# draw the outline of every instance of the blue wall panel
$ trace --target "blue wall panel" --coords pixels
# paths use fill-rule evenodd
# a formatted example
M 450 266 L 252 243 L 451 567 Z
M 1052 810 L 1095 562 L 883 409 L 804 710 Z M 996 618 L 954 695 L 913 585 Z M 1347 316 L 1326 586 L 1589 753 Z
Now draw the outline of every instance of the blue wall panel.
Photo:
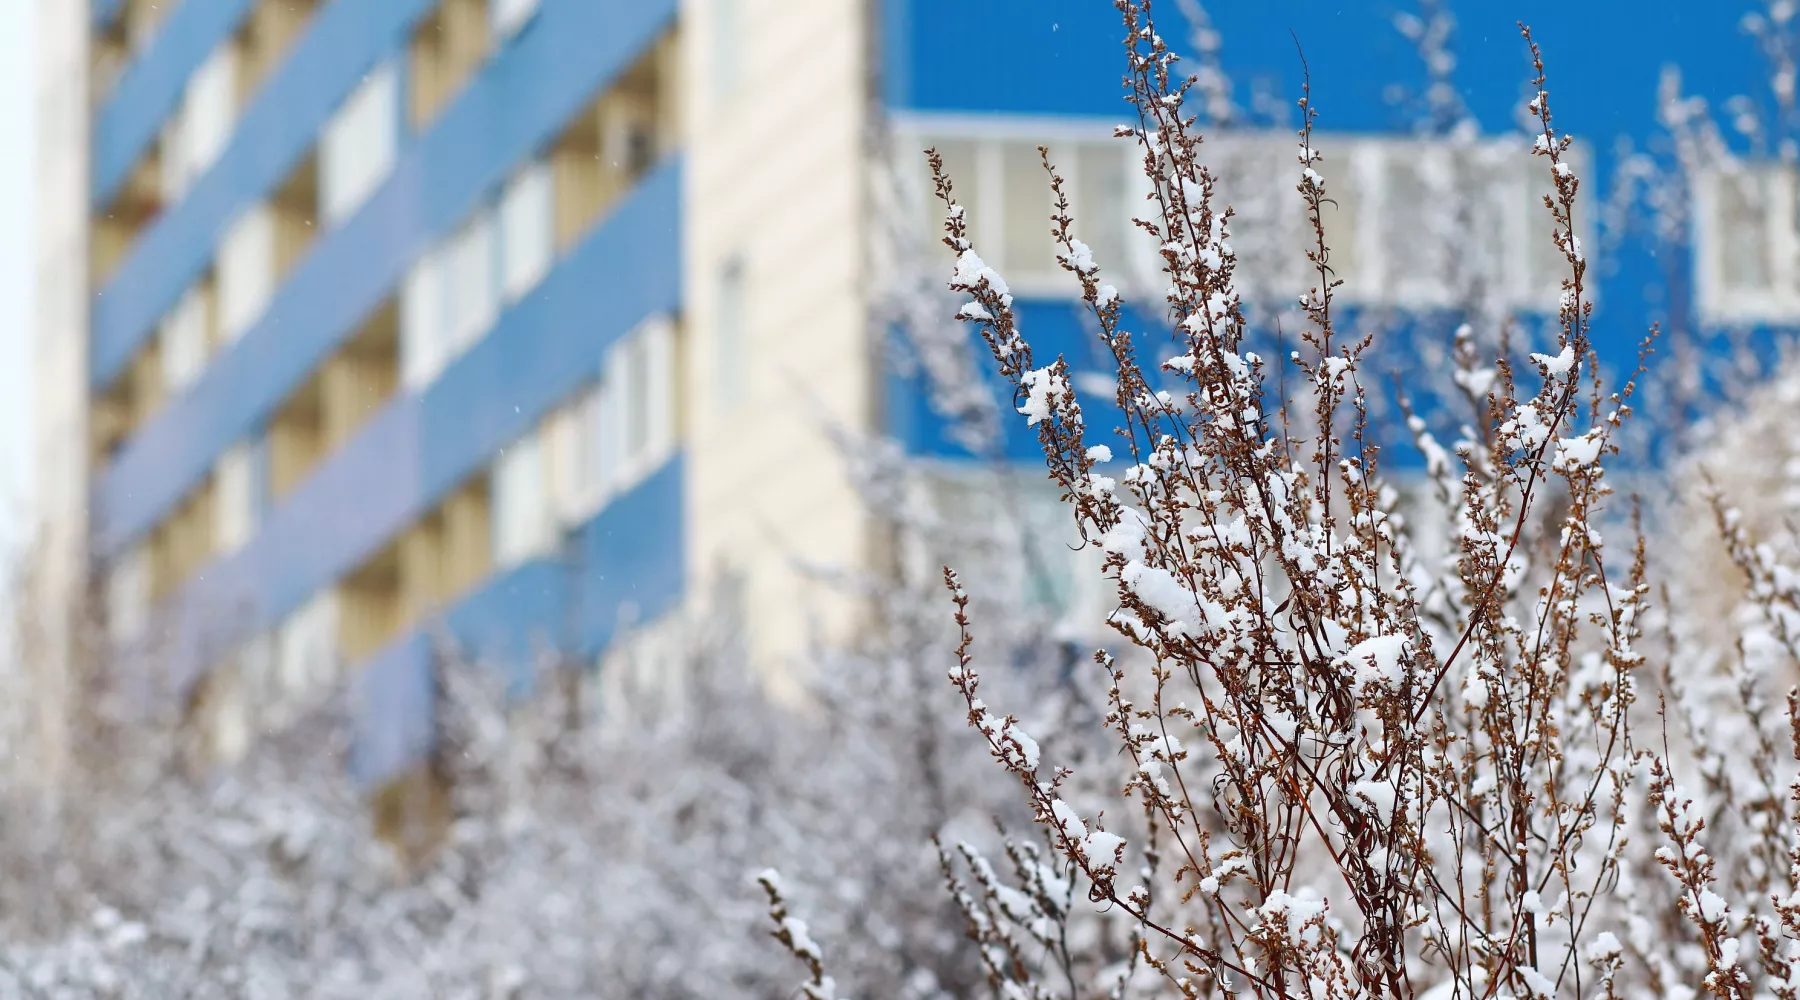
M 458 641 L 462 653 L 475 663 L 507 671 L 511 690 L 519 693 L 530 687 L 539 655 L 568 649 L 571 574 L 561 559 L 543 558 L 527 562 L 490 579 L 462 600 L 444 617 L 447 629 Z
M 576 631 L 572 639 L 579 653 L 592 654 L 604 648 L 620 628 L 652 620 L 676 605 L 683 591 L 684 568 L 683 463 L 677 459 L 608 505 L 576 535 L 571 556 L 575 575 Z
M 673 0 L 603 7 L 588 0 L 548 0 L 531 27 L 475 80 L 428 134 L 404 153 L 393 174 L 346 225 L 322 236 L 274 297 L 262 320 L 212 363 L 190 391 L 172 402 L 134 437 L 102 476 L 94 500 L 97 550 L 104 556 L 115 553 L 159 520 L 207 473 L 219 453 L 263 420 L 398 285 L 411 261 L 433 240 L 462 220 L 515 165 L 556 134 L 570 113 L 641 51 L 672 14 Z M 643 290 L 653 295 L 674 288 L 679 269 L 676 211 L 678 167 L 671 162 L 628 197 L 615 213 L 643 231 L 621 236 L 633 249 L 604 251 L 602 266 L 622 268 L 634 285 L 613 286 L 611 277 L 577 286 L 579 294 L 552 295 L 550 282 L 523 305 L 541 311 L 540 325 L 572 318 L 594 325 L 617 315 Z M 126 288 L 129 309 L 110 287 L 112 314 L 95 309 L 95 351 L 111 342 L 115 373 L 158 317 L 145 287 Z M 503 114 L 495 93 L 540 90 L 561 92 L 565 99 Z M 155 284 L 171 303 L 184 287 L 167 272 Z M 196 271 L 204 266 L 211 242 L 187 245 Z M 611 286 L 623 289 L 597 302 L 574 302 Z M 435 456 L 427 465 L 436 475 L 446 466 Z M 427 425 L 443 406 L 428 402 Z M 523 405 L 517 390 L 507 404 Z
M 939 458 L 1006 458 L 1036 465 L 1044 458 L 1035 429 L 1020 415 L 1010 386 L 998 375 L 992 356 L 972 323 L 964 325 L 975 366 L 998 410 L 1000 434 L 998 454 L 971 455 L 954 434 L 954 429 L 931 405 L 930 389 L 920 366 L 911 362 L 891 364 L 886 374 L 885 432 L 905 445 L 910 453 Z M 1121 457 L 1126 454 L 1114 429 L 1124 423 L 1108 386 L 1105 396 L 1093 390 L 1097 382 L 1110 383 L 1116 371 L 1111 355 L 1094 332 L 1094 320 L 1084 314 L 1085 305 L 1073 300 L 1021 299 L 1014 304 L 1020 330 L 1032 347 L 1035 365 L 1044 366 L 1061 356 L 1068 362 L 1083 411 L 1088 444 L 1107 444 Z M 1172 353 L 1167 323 L 1149 323 L 1138 311 L 1127 308 L 1122 326 L 1132 332 L 1139 362 L 1147 371 L 1156 372 L 1161 360 Z M 902 333 L 895 332 L 893 344 L 902 361 L 909 349 Z
M 1456 80 L 1485 131 L 1511 131 L 1531 69 L 1515 21 L 1529 23 L 1544 49 L 1558 111 L 1577 134 L 1649 136 L 1655 129 L 1657 79 L 1665 65 L 1682 65 L 1687 88 L 1718 103 L 1733 94 L 1765 94 L 1769 83 L 1753 40 L 1740 30 L 1740 17 L 1764 6 L 1752 0 L 1697 5 L 1680 0 L 1602 0 L 1578 5 L 1553 0 L 1450 0 L 1443 5 L 1456 16 Z M 884 87 L 889 105 L 906 109 L 1094 115 L 1125 119 L 1123 21 L 1110 3 L 1081 0 L 885 0 Z M 1414 5 L 1334 0 L 1282 0 L 1263 4 L 1215 3 L 1205 5 L 1220 39 L 1222 68 L 1234 82 L 1238 107 L 1250 108 L 1253 86 L 1265 89 L 1291 118 L 1302 80 L 1302 51 L 1323 130 L 1392 131 L 1411 127 L 1410 109 L 1390 99 L 1389 88 L 1397 85 L 1418 92 L 1427 78 L 1412 43 L 1395 29 L 1393 15 Z M 1176 4 L 1153 4 L 1159 31 L 1178 54 L 1194 55 L 1189 29 Z M 1602 48 L 1590 44 L 1596 36 L 1610 39 Z M 972 39 L 1005 41 L 971 47 Z
M 423 631 L 413 632 L 384 650 L 353 680 L 351 695 L 353 738 L 350 760 L 351 778 L 367 789 L 400 774 L 407 765 L 423 760 L 434 743 L 436 681 L 431 637 Z
M 230 37 L 255 0 L 169 0 L 176 3 L 138 57 L 126 67 L 95 117 L 90 182 L 95 207 L 108 205 L 143 154 L 157 138 L 163 124 L 179 105 L 189 77 L 219 43 Z M 94 12 L 97 24 L 116 14 L 118 3 L 98 5 Z

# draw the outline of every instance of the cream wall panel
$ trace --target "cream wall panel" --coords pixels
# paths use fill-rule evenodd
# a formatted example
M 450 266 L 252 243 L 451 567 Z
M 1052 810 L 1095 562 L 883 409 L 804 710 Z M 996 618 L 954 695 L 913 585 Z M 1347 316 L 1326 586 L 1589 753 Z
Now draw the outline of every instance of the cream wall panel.
M 750 660 L 779 692 L 793 693 L 810 643 L 847 640 L 860 622 L 860 610 L 838 585 L 811 579 L 801 566 L 853 570 L 867 569 L 872 528 L 828 429 L 834 425 L 860 431 L 872 430 L 876 379 L 868 325 L 864 187 L 873 92 L 867 55 L 869 6 L 864 0 L 687 0 L 682 7 L 687 67 L 685 260 L 689 339 L 686 354 L 691 594 L 703 603 L 721 571 L 742 574 Z M 745 270 L 741 384 L 736 405 L 721 413 L 714 342 L 717 275 L 735 257 Z M 721 33 L 713 20 L 727 3 L 738 30 Z M 733 82 L 713 79 L 720 67 L 736 67 Z M 715 51 L 735 38 L 735 52 Z
M 34 679 L 32 690 L 42 766 L 31 769 L 48 783 L 58 782 L 68 759 L 73 671 L 82 648 L 79 624 L 85 617 L 88 428 L 86 378 L 88 271 L 86 164 L 89 87 L 87 4 L 56 0 L 37 0 L 34 55 L 37 65 L 37 160 L 34 190 L 36 263 L 33 406 L 36 535 L 32 569 L 33 633 L 19 638 Z

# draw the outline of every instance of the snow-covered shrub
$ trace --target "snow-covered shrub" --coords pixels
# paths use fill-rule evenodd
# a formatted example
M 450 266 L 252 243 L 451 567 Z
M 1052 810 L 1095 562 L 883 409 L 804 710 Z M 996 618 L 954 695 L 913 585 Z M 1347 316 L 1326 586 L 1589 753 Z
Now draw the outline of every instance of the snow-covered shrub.
M 1237 283 L 1232 214 L 1221 201 L 1171 53 L 1140 2 L 1120 0 L 1137 123 L 1118 132 L 1139 147 L 1150 193 L 1140 226 L 1160 243 L 1170 332 L 1126 329 L 1122 298 L 1083 243 L 1047 151 L 1043 161 L 1057 207 L 1050 224 L 1117 377 L 1115 399 L 1084 396 L 1064 360 L 1035 357 L 1003 277 L 982 261 L 941 160 L 931 152 L 963 321 L 978 329 L 1082 536 L 1103 554 L 1118 642 L 1093 656 L 1109 688 L 1104 719 L 1117 754 L 1095 762 L 1116 790 L 1100 811 L 1065 793 L 1095 765 L 1069 766 L 985 684 L 982 618 L 958 574 L 944 570 L 961 642 L 947 672 L 990 756 L 1015 779 L 1046 846 L 1041 853 L 1016 844 L 1004 878 L 978 851 L 945 852 L 944 870 L 996 996 L 1521 997 L 1800 996 L 1800 695 L 1790 695 L 1786 721 L 1763 687 L 1800 666 L 1800 577 L 1722 501 L 1711 501 L 1715 525 L 1757 625 L 1719 647 L 1696 638 L 1683 596 L 1709 583 L 1661 559 L 1606 481 L 1635 386 L 1604 387 L 1590 339 L 1591 280 L 1575 217 L 1579 184 L 1532 39 L 1534 147 L 1552 192 L 1543 205 L 1565 270 L 1554 346 L 1522 357 L 1458 350 L 1457 368 L 1475 411 L 1446 448 L 1429 413 L 1409 422 L 1447 516 L 1439 524 L 1404 521 L 1370 435 L 1364 335 L 1341 332 L 1322 207 L 1331 197 L 1329 153 L 1315 142 L 1310 96 L 1302 99 L 1293 181 L 1313 225 L 1299 349 L 1284 357 L 1257 356 Z M 1083 899 L 1130 924 L 1131 946 L 1114 963 L 1091 963 L 1066 944 Z M 778 940 L 809 964 L 808 996 L 830 995 L 831 953 L 777 931 Z M 791 919 L 774 883 L 768 887 L 777 921 Z

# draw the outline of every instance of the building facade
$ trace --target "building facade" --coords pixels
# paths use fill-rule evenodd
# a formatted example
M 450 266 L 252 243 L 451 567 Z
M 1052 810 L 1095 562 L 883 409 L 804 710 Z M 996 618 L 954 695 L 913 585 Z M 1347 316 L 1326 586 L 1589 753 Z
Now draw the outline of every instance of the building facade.
M 372 789 L 409 772 L 430 748 L 433 644 L 446 633 L 473 656 L 518 668 L 545 653 L 657 672 L 656 642 L 732 605 L 753 666 L 790 688 L 809 647 L 855 635 L 865 610 L 819 568 L 878 572 L 895 557 L 890 535 L 860 500 L 844 453 L 844 435 L 894 435 L 943 483 L 971 457 L 915 366 L 894 359 L 895 297 L 940 266 L 920 148 L 937 146 L 959 186 L 985 257 L 1007 275 L 1040 352 L 1064 350 L 1090 386 L 1109 391 L 1053 255 L 1037 144 L 1048 145 L 1068 181 L 1084 237 L 1137 301 L 1157 300 L 1156 251 L 1128 222 L 1145 190 L 1134 145 L 1111 138 L 1123 119 L 1118 16 L 1103 0 L 47 0 L 41 6 L 39 430 L 46 594 L 104 622 L 103 644 L 160 692 L 183 697 L 221 758 L 320 693 L 348 687 L 358 723 L 354 771 Z M 1556 306 L 1560 268 L 1538 200 L 1545 183 L 1517 121 L 1529 69 L 1512 18 L 1541 14 L 1560 120 L 1577 130 L 1594 219 L 1633 182 L 1630 165 L 1675 162 L 1665 64 L 1691 67 L 1689 90 L 1712 98 L 1769 92 L 1739 16 L 1669 5 L 1660 19 L 1624 3 L 1462 11 L 1458 98 L 1423 17 L 1406 22 L 1379 5 L 1230 5 L 1208 22 L 1197 3 L 1168 0 L 1162 24 L 1202 74 L 1222 186 L 1236 207 L 1247 294 L 1277 307 L 1301 281 L 1292 143 L 1302 64 L 1309 72 L 1337 194 L 1328 219 L 1351 311 L 1382 316 L 1507 315 L 1538 323 Z M 1583 221 L 1606 244 L 1602 357 L 1624 363 L 1649 318 L 1673 316 L 1704 326 L 1782 323 L 1800 308 L 1792 260 L 1794 177 L 1777 107 L 1766 135 L 1726 137 L 1721 155 L 1683 167 L 1678 190 L 1696 212 L 1674 247 Z M 51 655 L 69 659 L 84 638 L 69 614 Z M 1032 439 L 1011 432 L 999 451 L 1025 457 Z

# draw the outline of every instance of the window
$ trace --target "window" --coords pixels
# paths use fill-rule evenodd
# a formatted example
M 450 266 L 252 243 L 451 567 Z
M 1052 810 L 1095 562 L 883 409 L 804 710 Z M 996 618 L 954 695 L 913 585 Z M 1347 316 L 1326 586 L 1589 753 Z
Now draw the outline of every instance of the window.
M 334 589 L 326 587 L 289 615 L 276 631 L 276 674 L 281 689 L 290 696 L 306 696 L 329 688 L 338 674 L 336 641 L 340 618 L 337 595 Z
M 321 430 L 323 445 L 327 452 L 333 452 L 347 443 L 355 432 L 384 405 L 395 390 L 398 377 L 398 318 L 394 300 L 390 298 L 368 315 L 354 336 L 346 342 L 316 372 L 320 380 Z
M 1054 204 L 1048 176 L 1035 147 L 1022 143 L 1008 143 L 999 147 L 1003 180 L 999 190 L 1004 204 L 1000 214 L 1002 227 L 1002 255 L 1010 268 L 1021 274 L 1054 275 L 1058 267 L 1051 220 Z
M 1046 618 L 1056 638 L 1092 642 L 1094 623 L 1104 621 L 1116 602 L 1095 546 L 1080 546 L 1056 492 L 1034 477 L 1020 477 L 985 467 L 953 465 L 920 468 L 909 485 L 918 503 L 934 512 L 941 524 L 956 526 L 954 533 L 907 537 L 903 550 L 906 558 L 921 570 L 953 563 L 973 594 Z
M 538 433 L 532 431 L 503 450 L 494 462 L 493 528 L 494 565 L 503 570 L 552 551 L 555 545 L 555 521 L 552 510 L 545 456 Z
M 209 476 L 188 493 L 169 516 L 150 534 L 149 598 L 152 604 L 163 600 L 187 585 L 192 576 L 213 557 L 218 543 L 215 514 L 216 482 Z
M 599 465 L 603 489 L 609 492 L 623 489 L 659 465 L 674 443 L 674 327 L 666 318 L 653 318 L 613 345 L 608 353 L 600 387 L 599 418 Z
M 740 0 L 714 0 L 711 7 L 713 26 L 712 62 L 714 93 L 721 97 L 731 94 L 740 84 L 742 69 L 741 51 L 744 41 L 742 21 L 739 8 Z
M 418 390 L 431 382 L 446 363 L 447 357 L 440 331 L 444 323 L 440 271 L 435 251 L 428 250 L 413 266 L 406 277 L 402 292 L 401 317 L 401 381 L 409 390 Z
M 116 645 L 129 643 L 142 636 L 148 620 L 150 597 L 150 558 L 142 545 L 132 548 L 119 558 L 106 575 L 107 626 L 110 638 Z
M 1550 239 L 1551 223 L 1538 195 L 1549 187 L 1548 164 L 1517 137 L 1470 143 L 1323 136 L 1316 140 L 1328 159 L 1316 169 L 1326 177 L 1328 200 L 1320 209 L 1340 301 L 1362 305 L 1435 308 L 1481 296 L 1513 308 L 1550 312 L 1556 307 L 1563 265 Z M 999 119 L 922 116 L 902 126 L 896 149 L 922 224 L 921 246 L 933 247 L 938 266 L 948 263 L 941 249 L 943 214 L 918 149 L 937 147 L 980 253 L 1005 277 L 1015 294 L 1043 297 L 1073 296 L 1078 286 L 1058 266 L 1050 219 L 1052 197 L 1034 146 L 1045 145 L 1066 186 L 1075 236 L 1092 248 L 1103 279 L 1128 290 L 1162 287 L 1157 246 L 1129 221 L 1155 208 L 1142 202 L 1150 182 L 1142 176 L 1139 146 L 1108 137 L 1109 128 L 1066 125 L 1060 134 L 1024 134 L 1039 126 Z M 1217 180 L 1215 207 L 1233 209 L 1230 242 L 1236 252 L 1238 288 L 1249 301 L 1284 305 L 1318 281 L 1306 254 L 1316 241 L 1300 194 L 1296 143 L 1290 136 L 1239 132 L 1209 138 L 1207 161 Z M 1472 231 L 1495 237 L 1465 240 Z
M 218 665 L 199 680 L 190 696 L 186 720 L 193 738 L 191 766 L 198 768 L 231 764 L 239 760 L 248 749 L 251 737 L 251 726 L 247 702 L 240 679 L 237 664 L 229 661 Z
M 1359 160 L 1352 159 L 1337 166 L 1338 184 L 1328 179 L 1327 198 L 1321 205 L 1320 215 L 1329 254 L 1328 263 L 1336 279 L 1344 282 L 1337 292 L 1349 298 L 1372 299 L 1377 293 L 1370 287 L 1371 277 L 1367 263 L 1371 254 L 1363 248 L 1364 241 L 1372 236 L 1363 202 L 1366 194 L 1374 185 L 1367 175 L 1372 165 Z M 1301 260 L 1304 262 L 1304 251 L 1313 248 L 1316 235 L 1303 228 Z M 1310 287 L 1317 282 L 1317 275 L 1310 265 L 1303 262 L 1302 266 L 1307 272 L 1305 286 Z
M 239 102 L 246 106 L 264 82 L 282 62 L 290 47 L 297 39 L 321 0 L 256 0 L 242 21 L 234 41 L 238 52 L 235 84 Z
M 598 382 L 574 396 L 546 419 L 544 455 L 549 508 L 565 527 L 585 522 L 611 496 L 630 488 L 662 466 L 677 444 L 677 330 L 667 318 L 653 318 L 616 343 L 608 352 Z
M 952 184 L 952 194 L 965 209 L 965 221 L 969 237 L 980 245 L 986 245 L 988 232 L 983 215 L 974 209 L 972 196 L 980 185 L 982 171 L 976 144 L 970 141 L 949 140 L 935 144 L 944 172 Z M 942 242 L 945 235 L 946 207 L 936 195 L 934 183 L 929 174 L 929 162 L 921 156 L 916 159 L 916 165 L 923 175 L 922 191 L 928 200 L 931 242 L 934 249 L 948 260 L 949 250 Z M 920 149 L 929 147 L 930 143 L 918 143 Z M 914 144 L 901 143 L 908 147 Z
M 393 619 L 377 637 L 384 642 L 404 626 L 445 605 L 489 575 L 494 566 L 492 478 L 485 472 L 475 475 L 407 530 L 398 542 L 398 594 L 402 599 Z M 366 643 L 365 648 L 371 653 L 380 643 Z
M 1379 281 L 1389 286 L 1390 294 L 1399 301 L 1429 302 L 1443 297 L 1450 286 L 1449 267 L 1460 228 L 1452 213 L 1455 206 L 1455 178 L 1448 150 L 1423 148 L 1380 159 L 1381 233 L 1382 266 Z M 1480 247 L 1483 241 L 1466 241 L 1470 247 Z
M 187 87 L 183 113 L 188 172 L 193 178 L 202 175 L 214 164 L 227 146 L 235 124 L 236 105 L 234 87 L 236 68 L 235 50 L 229 44 L 221 45 L 195 73 Z
M 308 477 L 317 464 L 344 446 L 356 431 L 385 404 L 397 385 L 398 367 L 397 311 L 392 298 L 370 313 L 354 336 L 345 342 L 284 400 L 269 422 L 267 434 L 267 478 L 269 493 L 277 499 L 284 497 Z
M 161 343 L 160 356 L 165 394 L 172 396 L 182 391 L 196 379 L 205 367 L 210 347 L 211 308 L 209 282 L 203 281 L 185 293 L 162 323 L 160 331 Z
M 491 221 L 486 213 L 480 213 L 449 239 L 443 255 L 443 285 L 447 344 L 451 356 L 458 355 L 485 333 L 495 320 L 498 306 L 494 284 L 495 272 Z
M 733 258 L 722 266 L 719 273 L 714 305 L 713 339 L 714 365 L 713 377 L 715 398 L 720 412 L 728 412 L 736 408 L 746 396 L 747 366 L 744 266 L 740 260 Z
M 496 40 L 503 41 L 518 31 L 532 17 L 538 6 L 538 0 L 491 0 L 490 16 L 492 32 Z
M 93 398 L 90 416 L 90 437 L 93 459 L 96 463 L 110 460 L 128 437 L 139 429 L 162 406 L 168 374 L 162 362 L 163 337 L 157 336 L 148 339 L 132 358 L 129 368 L 114 380 L 113 384 Z
M 320 193 L 317 146 L 298 162 L 279 188 L 270 196 L 269 205 L 274 217 L 275 241 L 275 274 L 277 281 L 287 276 L 304 256 L 317 236 L 320 200 Z
M 224 152 L 236 113 L 236 57 L 239 51 L 228 41 L 213 51 L 188 80 L 182 101 L 162 130 L 162 189 L 165 201 L 178 201 Z
M 1800 231 L 1796 225 L 1796 175 L 1792 169 L 1772 164 L 1748 164 L 1704 174 L 1696 183 L 1695 237 L 1696 289 L 1702 314 L 1713 322 L 1732 324 L 1800 319 Z
M 532 163 L 523 169 L 508 183 L 501 196 L 499 211 L 499 248 L 502 293 L 507 303 L 516 302 L 537 285 L 548 271 L 554 250 L 553 186 L 549 169 L 541 163 Z
M 412 123 L 422 131 L 463 87 L 485 57 L 488 50 L 489 15 L 482 0 L 440 0 L 435 9 L 419 22 L 412 39 L 410 87 Z
M 644 417 L 646 462 L 651 465 L 659 464 L 663 455 L 675 447 L 677 434 L 678 388 L 677 332 L 673 322 L 665 317 L 658 317 L 648 322 L 636 335 L 641 340 L 644 363 Z
M 557 247 L 564 250 L 574 245 L 678 138 L 678 103 L 674 76 L 678 49 L 672 32 L 657 42 L 634 64 L 572 116 L 547 154 L 553 180 Z
M 594 491 L 598 503 L 626 481 L 628 469 L 624 427 L 625 395 L 623 388 L 624 376 L 621 370 L 609 363 L 603 369 L 598 385 L 593 411 L 594 423 L 590 431 L 593 449 Z
M 610 351 L 609 369 L 624 373 L 624 378 L 618 387 L 623 393 L 623 431 L 624 453 L 628 455 L 638 455 L 648 450 L 651 436 L 651 392 L 648 348 L 642 337 L 629 337 Z
M 287 721 L 277 682 L 273 633 L 265 630 L 259 632 L 233 649 L 224 659 L 225 666 L 236 671 L 249 714 L 260 724 L 281 724 Z
M 688 705 L 688 641 L 692 625 L 678 613 L 669 613 L 650 623 L 638 623 L 628 618 L 620 624 L 625 626 L 598 659 L 598 698 L 606 724 L 625 725 L 676 716 Z
M 245 211 L 231 224 L 220 243 L 215 266 L 218 275 L 221 336 L 226 343 L 234 342 L 260 318 L 273 292 L 276 279 L 276 231 L 274 215 L 267 204 L 258 204 Z
M 108 96 L 131 57 L 132 53 L 127 31 L 122 18 L 115 18 L 92 36 L 90 48 L 90 69 L 89 82 L 90 92 L 96 102 Z
M 158 217 L 164 206 L 165 185 L 162 181 L 161 155 L 157 143 L 132 169 L 110 204 L 92 214 L 89 252 L 93 279 L 97 284 L 104 281 L 119 264 L 135 242 L 138 235 Z
M 619 418 L 622 422 L 619 444 L 623 461 L 629 466 L 625 475 L 635 478 L 647 466 L 656 464 L 673 443 L 674 335 L 672 325 L 667 320 L 659 318 L 649 321 L 610 349 L 607 362 L 608 384 L 619 397 Z
M 341 580 L 338 586 L 337 649 L 346 664 L 362 663 L 375 655 L 401 633 L 410 620 L 405 583 L 405 550 L 408 534 L 386 546 Z
M 584 522 L 597 508 L 603 496 L 598 464 L 599 391 L 591 385 L 554 410 L 545 421 L 545 454 L 552 509 L 557 519 L 562 525 L 571 526 Z
M 114 5 L 114 13 L 109 21 L 99 26 L 100 32 L 94 39 L 94 46 L 100 50 L 96 55 L 96 95 L 102 95 L 130 57 L 147 46 L 156 35 L 163 17 L 174 0 L 123 0 Z
M 320 208 L 327 225 L 336 225 L 349 218 L 390 172 L 395 160 L 399 126 L 398 87 L 394 66 L 390 63 L 376 67 L 350 95 L 326 125 L 320 141 Z
M 1085 144 L 1077 148 L 1072 181 L 1073 200 L 1080 214 L 1074 216 L 1076 236 L 1089 245 L 1097 263 L 1111 271 L 1127 266 L 1130 259 L 1127 252 L 1128 233 L 1117 226 L 1105 224 L 1103 220 L 1128 219 L 1133 212 L 1141 212 L 1139 205 L 1127 196 L 1134 180 L 1143 180 L 1116 150 L 1105 145 Z
M 265 468 L 261 441 L 246 441 L 234 445 L 221 454 L 215 467 L 215 547 L 220 554 L 229 554 L 241 548 L 256 532 L 262 508 L 262 474 Z
M 401 368 L 403 384 L 414 391 L 430 383 L 451 361 L 482 337 L 497 319 L 499 307 L 498 270 L 495 261 L 495 224 L 485 209 L 420 259 L 406 278 L 401 309 Z

